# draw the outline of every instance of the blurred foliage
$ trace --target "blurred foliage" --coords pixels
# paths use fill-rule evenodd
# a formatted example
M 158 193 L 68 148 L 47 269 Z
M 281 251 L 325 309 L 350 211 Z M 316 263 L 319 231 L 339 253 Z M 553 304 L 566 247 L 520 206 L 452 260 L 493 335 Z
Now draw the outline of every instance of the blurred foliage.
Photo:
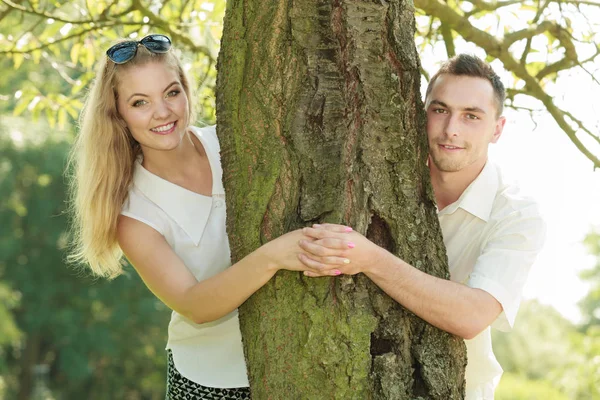
M 180 51 L 186 67 L 197 84 L 199 118 L 205 122 L 214 123 L 216 59 L 225 5 L 225 1 L 172 0 L 163 2 L 149 1 L 82 1 L 32 2 L 3 0 L 0 4 L 0 67 L 4 72 L 0 78 L 0 99 L 6 100 L 0 107 L 0 112 L 10 110 L 15 115 L 24 115 L 36 119 L 42 115 L 53 128 L 64 129 L 68 121 L 77 118 L 85 91 L 94 77 L 94 67 L 99 57 L 104 57 L 104 52 L 118 38 L 140 38 L 149 33 L 165 33 L 173 39 L 174 46 Z
M 19 301 L 19 296 L 18 292 L 13 290 L 3 282 L 0 282 L 0 320 L 2 323 L 0 326 L 0 371 L 5 370 L 6 366 L 3 362 L 4 358 L 2 352 L 2 347 L 16 342 L 22 334 L 16 324 L 12 313 Z
M 559 399 L 590 400 L 600 398 L 600 332 L 597 328 L 583 332 L 580 328 L 564 318 L 553 308 L 534 301 L 527 301 L 522 304 L 514 329 L 509 334 L 493 330 L 493 348 L 498 360 L 505 371 L 497 391 L 498 400 L 518 399 Z
M 550 382 L 543 380 L 531 380 L 509 373 L 505 373 L 502 378 L 501 383 L 497 389 L 495 395 L 495 400 L 570 400 L 571 398 L 567 396 L 554 387 Z
M 93 281 L 78 271 L 65 267 L 64 250 L 67 243 L 67 218 L 65 214 L 65 185 L 63 174 L 71 134 L 53 130 L 44 124 L 35 124 L 16 117 L 3 118 L 0 127 L 0 235 L 0 295 L 3 300 L 1 311 L 9 310 L 10 318 L 2 320 L 0 364 L 8 399 L 26 398 L 33 384 L 32 369 L 36 364 L 46 364 L 50 367 L 51 387 L 57 399 L 157 399 L 164 395 L 165 356 L 163 351 L 169 314 L 165 306 L 153 297 L 133 271 L 109 283 Z
M 514 328 L 510 333 L 495 331 L 493 341 L 495 353 L 505 371 L 519 373 L 525 375 L 532 380 L 539 380 L 547 378 L 548 371 L 561 367 L 573 354 L 572 344 L 565 339 L 571 334 L 576 333 L 574 326 L 551 307 L 533 301 L 523 303 Z M 535 343 L 531 339 L 535 337 Z
M 591 285 L 590 291 L 585 298 L 581 301 L 580 306 L 585 319 L 583 329 L 586 330 L 595 327 L 600 329 L 600 230 L 596 229 L 587 235 L 584 241 L 589 253 L 590 254 L 596 257 L 595 266 L 588 270 L 582 271 L 581 278 L 588 281 Z

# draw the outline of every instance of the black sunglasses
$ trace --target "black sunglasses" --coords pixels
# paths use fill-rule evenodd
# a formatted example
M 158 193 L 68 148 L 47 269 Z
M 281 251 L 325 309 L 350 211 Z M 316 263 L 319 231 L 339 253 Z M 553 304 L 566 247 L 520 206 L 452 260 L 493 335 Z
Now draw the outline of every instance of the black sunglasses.
M 109 59 L 116 64 L 123 64 L 131 60 L 136 55 L 138 46 L 142 45 L 152 53 L 166 53 L 171 47 L 171 41 L 169 37 L 159 34 L 153 34 L 145 37 L 138 41 L 127 41 L 118 43 L 109 48 L 106 53 Z

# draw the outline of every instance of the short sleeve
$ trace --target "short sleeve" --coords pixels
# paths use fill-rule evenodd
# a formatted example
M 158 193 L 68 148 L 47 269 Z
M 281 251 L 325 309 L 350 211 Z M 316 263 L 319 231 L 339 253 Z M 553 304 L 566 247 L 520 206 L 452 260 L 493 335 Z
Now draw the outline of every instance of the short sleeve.
M 120 214 L 137 220 L 149 226 L 165 237 L 168 226 L 162 211 L 148 199 L 134 186 L 129 192 L 128 198 L 125 202 Z
M 503 311 L 491 326 L 502 331 L 509 331 L 513 326 L 522 296 L 522 291 L 532 266 L 545 241 L 546 225 L 538 211 L 537 206 L 533 205 L 526 209 L 514 212 L 502 219 L 492 231 L 484 246 L 482 253 L 477 259 L 467 285 L 471 287 L 481 289 L 491 294 L 502 305 Z

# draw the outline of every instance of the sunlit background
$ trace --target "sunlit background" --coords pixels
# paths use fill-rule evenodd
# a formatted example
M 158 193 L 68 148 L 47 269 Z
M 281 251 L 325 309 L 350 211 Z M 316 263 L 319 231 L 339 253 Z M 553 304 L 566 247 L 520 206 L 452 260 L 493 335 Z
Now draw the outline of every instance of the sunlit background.
M 92 67 L 110 42 L 120 36 L 140 37 L 150 31 L 167 32 L 184 51 L 187 66 L 197 79 L 202 121 L 214 122 L 215 63 L 221 32 L 225 1 L 180 0 L 127 2 L 117 1 L 43 3 L 0 0 L 0 130 L 0 399 L 164 399 L 165 359 L 163 351 L 169 311 L 153 298 L 132 271 L 112 282 L 93 281 L 64 266 L 64 249 L 67 241 L 65 207 L 64 159 L 76 131 L 76 121 L 87 86 L 93 77 Z M 497 399 L 586 400 L 600 397 L 600 233 L 600 195 L 600 175 L 558 126 L 539 101 L 519 95 L 505 112 L 508 122 L 499 143 L 492 146 L 490 158 L 499 164 L 507 176 L 519 182 L 523 190 L 540 201 L 548 226 L 547 242 L 530 274 L 515 329 L 511 334 L 494 333 L 494 349 L 505 371 L 497 395 Z M 556 103 L 583 121 L 594 134 L 600 133 L 600 63 L 565 70 L 543 86 Z M 600 29 L 590 21 L 600 21 L 600 7 L 576 7 L 571 0 L 561 10 L 553 0 L 540 16 L 564 25 L 573 38 L 580 59 L 593 57 L 600 43 Z M 542 1 L 524 0 L 495 12 L 478 13 L 467 22 L 496 36 L 531 27 Z M 432 74 L 447 57 L 446 47 L 441 37 L 440 20 L 418 11 L 416 43 L 424 70 Z M 542 66 L 561 59 L 562 53 L 550 35 L 535 36 L 528 64 Z M 486 52 L 453 33 L 456 52 L 469 52 L 486 58 Z M 509 87 L 523 87 L 499 60 L 491 61 Z M 490 2 L 445 1 L 451 9 L 467 11 Z M 598 157 L 600 142 L 582 134 L 581 139 Z M 76 23 L 103 14 L 111 17 L 94 23 Z M 517 41 L 509 51 L 516 53 L 523 50 L 526 41 Z

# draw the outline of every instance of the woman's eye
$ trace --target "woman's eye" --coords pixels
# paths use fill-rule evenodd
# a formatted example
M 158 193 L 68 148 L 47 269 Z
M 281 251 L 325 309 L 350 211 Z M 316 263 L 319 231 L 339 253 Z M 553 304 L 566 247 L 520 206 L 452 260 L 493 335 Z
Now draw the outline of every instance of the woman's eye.
M 178 95 L 179 93 L 180 95 L 180 90 L 173 90 L 169 92 L 167 96 L 170 97 L 174 97 Z
M 434 109 L 433 112 L 437 114 L 442 114 L 446 113 L 446 110 L 445 109 L 437 108 L 438 109 Z
M 147 102 L 144 100 L 137 100 L 132 104 L 134 108 L 135 107 L 139 107 L 146 104 Z

